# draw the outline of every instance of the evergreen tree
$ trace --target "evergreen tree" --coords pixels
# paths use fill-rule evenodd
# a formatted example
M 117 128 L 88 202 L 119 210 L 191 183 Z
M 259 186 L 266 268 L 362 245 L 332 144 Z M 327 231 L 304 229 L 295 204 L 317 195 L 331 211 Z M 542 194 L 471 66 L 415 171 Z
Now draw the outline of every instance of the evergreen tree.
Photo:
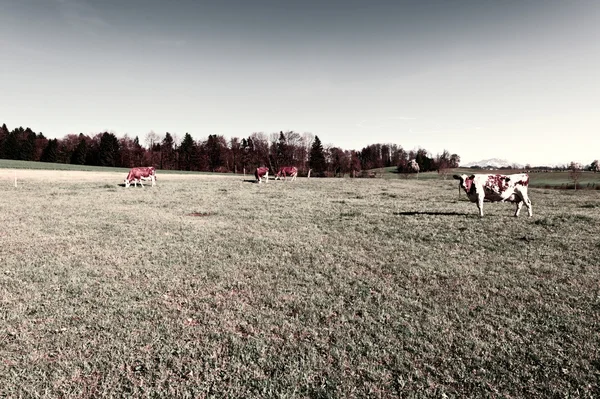
M 210 171 L 209 163 L 209 159 L 207 150 L 206 146 L 206 142 L 203 143 L 199 143 L 196 150 L 194 154 L 195 159 L 194 160 L 194 164 L 197 168 L 197 170 L 204 171 Z
M 219 168 L 224 165 L 224 152 L 226 148 L 226 143 L 224 137 L 215 135 L 209 135 L 208 139 L 205 146 L 208 158 L 209 170 L 213 172 Z
M 20 147 L 19 152 L 19 159 L 26 161 L 30 161 L 34 160 L 36 140 L 37 136 L 30 128 L 27 128 L 24 133 L 25 135 L 25 139 Z
M 145 151 L 145 150 L 141 145 L 139 141 L 139 138 L 136 136 L 133 142 L 133 161 L 135 166 L 139 166 L 142 165 L 144 157 Z M 153 165 L 149 165 L 147 166 L 151 166 Z
M 419 168 L 421 172 L 425 172 L 435 170 L 434 159 L 430 158 L 428 155 L 427 151 L 424 149 L 418 149 L 415 159 L 419 166 Z
M 58 140 L 56 139 L 52 139 L 50 140 L 49 140 L 47 145 L 43 151 L 41 156 L 40 161 L 45 162 L 57 162 L 58 144 Z
M 179 148 L 179 164 L 180 169 L 188 171 L 192 170 L 192 163 L 194 152 L 195 143 L 193 139 L 189 133 L 186 133 L 183 139 Z
M 326 168 L 326 164 L 324 152 L 322 144 L 317 135 L 315 138 L 311 148 L 309 159 L 309 165 L 315 175 L 322 175 Z
M 5 142 L 9 134 L 9 131 L 5 123 L 0 128 L 0 158 L 4 158 L 5 157 L 5 153 L 4 148 Z
M 100 166 L 118 166 L 119 154 L 119 144 L 118 140 L 115 135 L 111 133 L 106 132 L 101 135 L 98 157 Z
M 15 159 L 13 160 L 19 159 L 20 147 L 19 142 L 17 136 L 18 132 L 16 129 L 9 133 L 4 143 L 4 154 L 6 159 Z
M 77 146 L 72 154 L 70 162 L 71 164 L 82 165 L 86 164 L 87 152 L 87 144 L 84 136 L 80 133 L 79 142 Z
M 161 158 L 160 162 L 161 164 L 160 169 L 174 169 L 176 165 L 176 160 L 174 148 L 173 149 L 174 144 L 174 140 L 171 134 L 167 132 L 164 139 L 162 140 L 160 148 Z
M 276 167 L 285 166 L 289 166 L 290 162 L 288 158 L 288 146 L 286 138 L 281 130 L 279 137 L 279 139 L 276 145 Z

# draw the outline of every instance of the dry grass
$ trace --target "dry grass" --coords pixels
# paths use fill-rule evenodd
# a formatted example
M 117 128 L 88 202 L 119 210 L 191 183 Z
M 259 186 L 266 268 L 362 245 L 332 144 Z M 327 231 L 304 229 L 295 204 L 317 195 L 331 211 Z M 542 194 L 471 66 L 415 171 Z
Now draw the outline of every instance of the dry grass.
M 19 171 L 19 187 L 12 187 L 11 170 L 0 170 L 0 355 L 0 396 L 13 397 L 444 397 L 595 397 L 600 376 L 599 335 L 600 288 L 599 252 L 600 192 L 531 189 L 535 218 L 512 218 L 512 204 L 485 204 L 486 218 L 478 219 L 475 205 L 458 198 L 454 181 L 315 179 L 252 185 L 239 177 L 159 174 L 157 188 L 122 188 L 123 173 Z

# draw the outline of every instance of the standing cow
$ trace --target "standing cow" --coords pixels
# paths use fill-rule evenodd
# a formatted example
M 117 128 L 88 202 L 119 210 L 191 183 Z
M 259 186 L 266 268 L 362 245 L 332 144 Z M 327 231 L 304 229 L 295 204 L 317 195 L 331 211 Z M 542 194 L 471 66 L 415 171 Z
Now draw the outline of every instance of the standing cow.
M 526 173 L 509 175 L 493 174 L 457 175 L 452 176 L 461 182 L 459 188 L 463 188 L 471 202 L 476 202 L 479 210 L 479 215 L 483 217 L 483 206 L 484 200 L 491 202 L 516 202 L 517 206 L 514 216 L 517 217 L 522 207 L 523 203 L 527 206 L 529 217 L 532 217 L 532 205 L 527 192 L 529 181 L 529 177 Z
M 283 180 L 286 180 L 286 177 L 289 176 L 291 177 L 291 181 L 294 181 L 296 178 L 298 173 L 298 169 L 294 166 L 288 167 L 290 166 L 286 167 L 280 167 L 276 175 L 275 180 L 281 179 L 282 175 L 283 176 Z
M 411 160 L 410 160 L 407 166 L 407 170 L 412 173 L 419 173 L 420 169 L 418 162 L 414 159 L 413 159 Z
M 265 182 L 268 183 L 268 178 L 269 168 L 267 167 L 260 167 L 256 169 L 255 174 L 256 179 L 259 184 L 261 183 L 263 178 L 267 181 Z
M 151 180 L 152 186 L 155 187 L 156 177 L 155 168 L 151 166 L 149 167 L 137 167 L 130 169 L 130 170 L 125 180 L 125 187 L 129 187 L 132 182 L 136 188 L 138 181 L 143 188 L 144 186 L 141 180 Z

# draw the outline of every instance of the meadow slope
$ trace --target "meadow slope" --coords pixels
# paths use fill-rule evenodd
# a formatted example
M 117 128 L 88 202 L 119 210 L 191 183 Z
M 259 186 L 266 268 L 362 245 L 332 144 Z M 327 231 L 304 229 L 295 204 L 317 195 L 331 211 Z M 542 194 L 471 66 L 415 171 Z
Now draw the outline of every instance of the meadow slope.
M 299 179 L 296 183 L 272 182 L 260 185 L 229 176 L 158 174 L 157 188 L 125 188 L 118 185 L 125 176 L 117 172 L 30 171 L 20 177 L 15 189 L 9 172 L 0 173 L 0 397 L 326 397 L 594 397 L 600 394 L 600 190 L 567 191 L 531 189 L 534 218 L 513 218 L 513 204 L 485 204 L 486 218 L 479 219 L 476 206 L 458 194 L 456 181 L 401 179 Z

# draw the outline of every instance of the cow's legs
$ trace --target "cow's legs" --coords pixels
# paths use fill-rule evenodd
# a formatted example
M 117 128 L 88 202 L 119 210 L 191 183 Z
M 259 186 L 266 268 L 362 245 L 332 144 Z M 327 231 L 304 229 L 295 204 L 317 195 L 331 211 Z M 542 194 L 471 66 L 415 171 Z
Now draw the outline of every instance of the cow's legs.
M 528 210 L 528 216 L 531 217 L 532 217 L 533 213 L 532 212 L 532 206 L 531 202 L 527 196 L 524 199 L 525 205 L 527 206 Z
M 484 196 L 480 197 L 479 196 L 477 206 L 479 210 L 479 216 L 482 217 L 484 216 L 483 211 Z
M 518 217 L 524 202 L 525 201 L 521 200 L 517 202 L 516 205 L 515 217 Z
M 523 203 L 527 206 L 528 212 L 528 216 L 532 218 L 532 205 L 526 191 L 520 191 L 518 194 L 518 199 L 520 200 L 517 204 L 517 209 L 515 215 L 516 216 L 518 216 L 523 204 Z

